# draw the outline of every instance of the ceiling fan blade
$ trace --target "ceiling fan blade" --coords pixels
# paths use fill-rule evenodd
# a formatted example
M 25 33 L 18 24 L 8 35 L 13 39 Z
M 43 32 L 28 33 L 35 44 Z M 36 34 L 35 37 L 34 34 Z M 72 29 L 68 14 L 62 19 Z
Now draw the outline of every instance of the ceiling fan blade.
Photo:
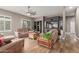
M 36 12 L 31 9 L 30 10 L 30 6 L 28 6 L 28 11 L 25 13 L 28 14 L 28 13 L 32 15 L 36 15 Z

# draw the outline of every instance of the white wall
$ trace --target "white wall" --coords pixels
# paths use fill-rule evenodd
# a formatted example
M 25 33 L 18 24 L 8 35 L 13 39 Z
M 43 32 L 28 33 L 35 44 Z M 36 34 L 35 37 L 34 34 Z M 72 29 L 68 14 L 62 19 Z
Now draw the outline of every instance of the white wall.
M 76 33 L 78 37 L 79 35 L 79 8 L 77 8 L 76 13 Z
M 30 19 L 31 20 L 33 19 L 28 17 L 15 13 L 4 10 L 0 9 L 0 15 L 2 15 L 11 16 L 12 18 L 12 32 L 10 33 L 14 34 L 12 33 L 19 28 L 21 28 L 21 21 L 25 18 L 26 19 Z M 8 34 L 10 34 L 9 32 Z

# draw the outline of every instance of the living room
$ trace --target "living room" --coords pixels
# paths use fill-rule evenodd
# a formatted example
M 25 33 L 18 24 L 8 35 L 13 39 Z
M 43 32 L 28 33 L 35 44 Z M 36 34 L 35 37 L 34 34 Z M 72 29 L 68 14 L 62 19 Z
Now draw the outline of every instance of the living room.
M 0 41 L 1 43 L 0 44 L 1 48 L 0 46 L 0 52 L 3 53 L 53 53 L 70 52 L 79 52 L 78 49 L 79 49 L 78 44 L 79 31 L 78 28 L 79 30 L 78 22 L 79 22 L 78 20 L 79 8 L 75 6 L 74 7 L 70 6 L 0 6 L 0 38 L 1 36 Z M 70 38 L 70 42 L 69 40 Z M 73 47 L 70 47 L 71 46 Z

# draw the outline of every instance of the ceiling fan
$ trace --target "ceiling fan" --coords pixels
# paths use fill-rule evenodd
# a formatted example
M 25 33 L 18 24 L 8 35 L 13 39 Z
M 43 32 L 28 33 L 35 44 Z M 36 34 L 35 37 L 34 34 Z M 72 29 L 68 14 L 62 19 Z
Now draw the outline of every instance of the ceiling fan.
M 36 11 L 33 11 L 30 6 L 27 7 L 28 9 L 26 13 L 27 16 L 32 16 L 36 15 Z

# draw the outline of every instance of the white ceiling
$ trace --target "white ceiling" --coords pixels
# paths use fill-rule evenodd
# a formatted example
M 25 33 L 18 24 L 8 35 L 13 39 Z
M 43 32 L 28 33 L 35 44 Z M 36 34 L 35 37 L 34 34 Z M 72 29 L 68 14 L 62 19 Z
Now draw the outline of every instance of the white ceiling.
M 34 11 L 36 11 L 36 15 L 34 16 L 62 16 L 63 12 L 62 14 L 63 8 L 62 6 L 31 6 L 31 9 Z M 27 10 L 27 6 L 0 6 L 1 9 L 3 9 L 14 12 L 24 15 L 26 15 Z
M 36 16 L 35 14 L 36 17 L 41 16 L 50 16 L 48 17 L 55 16 L 62 16 L 63 14 L 63 12 L 64 6 L 31 6 L 31 9 L 34 11 L 36 11 Z M 26 16 L 26 13 L 28 9 L 27 6 L 0 6 L 1 9 L 3 9 L 13 12 L 21 14 Z M 73 12 L 74 12 L 74 11 L 76 7 L 74 7 L 71 9 L 68 7 L 65 8 L 68 13 L 69 14 Z

